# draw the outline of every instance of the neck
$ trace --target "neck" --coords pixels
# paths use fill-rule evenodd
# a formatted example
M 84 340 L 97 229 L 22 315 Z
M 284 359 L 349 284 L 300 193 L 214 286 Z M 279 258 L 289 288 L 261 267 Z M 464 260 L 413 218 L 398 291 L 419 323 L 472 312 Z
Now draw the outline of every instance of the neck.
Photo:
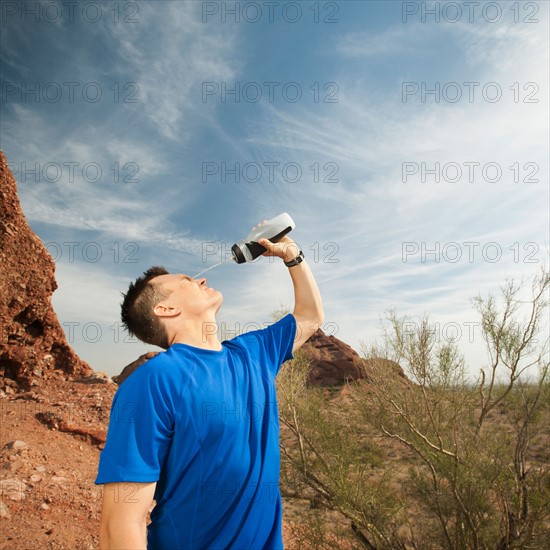
M 188 319 L 180 320 L 169 340 L 170 345 L 177 343 L 186 344 L 192 346 L 209 350 L 220 351 L 223 349 L 218 337 L 218 327 L 214 315 L 201 319 Z

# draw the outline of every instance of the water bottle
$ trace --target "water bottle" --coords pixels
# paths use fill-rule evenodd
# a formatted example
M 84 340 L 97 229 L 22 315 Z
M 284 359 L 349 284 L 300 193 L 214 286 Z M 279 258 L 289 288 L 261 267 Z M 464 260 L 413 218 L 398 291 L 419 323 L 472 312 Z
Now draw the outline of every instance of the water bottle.
M 273 243 L 277 242 L 294 228 L 295 224 L 289 214 L 285 212 L 273 218 L 254 230 L 243 240 L 238 241 L 231 248 L 233 259 L 239 264 L 252 261 L 264 253 L 267 249 L 256 241 L 262 238 L 266 238 Z

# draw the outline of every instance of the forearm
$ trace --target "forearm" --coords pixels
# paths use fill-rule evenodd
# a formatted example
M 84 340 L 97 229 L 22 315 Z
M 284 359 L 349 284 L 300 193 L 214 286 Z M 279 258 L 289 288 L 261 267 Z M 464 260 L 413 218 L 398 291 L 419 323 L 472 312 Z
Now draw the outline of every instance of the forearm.
M 287 268 L 290 273 L 294 288 L 295 304 L 293 314 L 299 317 L 322 323 L 324 319 L 324 312 L 320 293 L 317 285 L 307 261 L 305 259 L 300 263 L 290 268 Z
M 303 321 L 310 321 L 318 325 L 322 324 L 324 317 L 323 307 L 320 293 L 315 280 L 305 258 L 299 263 L 288 268 L 293 282 L 295 299 L 294 316 Z M 272 243 L 267 239 L 263 238 L 259 241 L 268 251 L 263 255 L 272 256 L 276 256 L 287 262 L 294 260 L 298 255 L 300 251 L 299 245 L 285 235 L 278 243 Z
M 146 523 L 130 522 L 120 522 L 116 525 L 102 525 L 100 529 L 100 533 L 99 550 L 146 550 L 147 546 L 147 536 Z

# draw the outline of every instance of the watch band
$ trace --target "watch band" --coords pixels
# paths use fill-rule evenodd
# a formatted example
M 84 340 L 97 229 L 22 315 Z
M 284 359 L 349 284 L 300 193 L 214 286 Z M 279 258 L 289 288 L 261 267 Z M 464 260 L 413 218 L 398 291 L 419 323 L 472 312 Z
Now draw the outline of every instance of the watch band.
M 299 264 L 300 263 L 304 260 L 304 255 L 302 251 L 303 250 L 300 250 L 299 255 L 293 260 L 287 262 L 285 261 L 284 263 L 286 267 L 292 267 Z

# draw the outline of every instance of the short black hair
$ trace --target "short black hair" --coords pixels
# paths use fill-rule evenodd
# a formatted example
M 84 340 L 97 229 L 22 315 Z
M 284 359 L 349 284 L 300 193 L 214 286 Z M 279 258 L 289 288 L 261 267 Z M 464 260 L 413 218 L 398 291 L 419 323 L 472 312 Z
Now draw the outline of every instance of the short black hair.
M 172 292 L 151 281 L 156 277 L 170 273 L 162 266 L 154 266 L 144 272 L 143 276 L 139 277 L 130 285 L 126 294 L 122 293 L 123 299 L 121 306 L 121 314 L 122 324 L 129 334 L 134 336 L 146 343 L 158 346 L 167 350 L 169 346 L 168 337 L 165 328 L 161 321 L 153 312 L 154 307 L 161 301 L 169 297 Z

